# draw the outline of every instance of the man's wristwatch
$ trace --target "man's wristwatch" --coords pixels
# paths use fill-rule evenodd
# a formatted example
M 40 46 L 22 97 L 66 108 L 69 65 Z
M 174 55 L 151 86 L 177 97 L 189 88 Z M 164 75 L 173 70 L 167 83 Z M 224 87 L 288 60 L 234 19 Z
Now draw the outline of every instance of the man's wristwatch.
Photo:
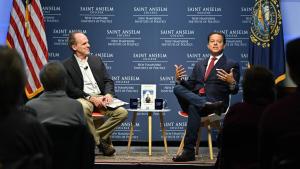
M 235 90 L 234 89 L 236 85 L 236 81 L 233 81 L 229 86 L 231 90 Z
M 236 81 L 235 80 L 230 84 L 233 86 L 237 85 L 236 84 Z

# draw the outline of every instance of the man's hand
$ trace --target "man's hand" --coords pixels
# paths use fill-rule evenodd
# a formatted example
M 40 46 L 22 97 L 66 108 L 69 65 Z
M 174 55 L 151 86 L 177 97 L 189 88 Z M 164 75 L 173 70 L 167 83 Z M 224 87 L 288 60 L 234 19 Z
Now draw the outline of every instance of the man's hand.
M 235 80 L 233 76 L 233 68 L 231 68 L 230 73 L 228 73 L 222 69 L 215 69 L 217 70 L 217 74 L 218 78 L 219 79 L 228 83 L 229 84 L 234 84 L 235 82 Z
M 113 98 L 111 94 L 106 94 L 106 95 L 102 97 L 104 97 L 104 101 L 106 104 L 106 105 L 112 102 L 113 100 Z
M 95 96 L 91 96 L 90 100 L 89 100 L 94 106 L 98 108 L 102 108 L 102 107 L 106 108 L 107 103 L 106 100 L 108 100 L 104 97 L 106 96 L 97 96 L 99 97 Z
M 176 81 L 181 81 L 184 76 L 186 76 L 185 72 L 186 74 L 186 72 L 182 65 L 177 66 L 179 65 L 173 65 L 175 66 L 175 75 Z

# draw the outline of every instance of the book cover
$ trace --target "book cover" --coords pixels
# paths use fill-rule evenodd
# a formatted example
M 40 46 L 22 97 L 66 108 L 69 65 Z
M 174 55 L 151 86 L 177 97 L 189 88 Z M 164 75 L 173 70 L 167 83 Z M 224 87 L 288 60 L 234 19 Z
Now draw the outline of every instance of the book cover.
M 155 107 L 156 90 L 156 85 L 154 84 L 142 84 L 141 87 L 141 109 L 154 109 Z

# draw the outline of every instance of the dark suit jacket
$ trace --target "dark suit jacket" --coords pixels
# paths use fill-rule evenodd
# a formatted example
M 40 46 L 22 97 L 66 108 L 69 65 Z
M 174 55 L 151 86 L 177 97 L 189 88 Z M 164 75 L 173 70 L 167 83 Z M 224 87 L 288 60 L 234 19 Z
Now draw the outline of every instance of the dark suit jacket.
M 229 59 L 228 59 L 224 54 L 218 61 L 214 67 L 211 71 L 206 81 L 204 81 L 204 78 L 207 65 L 208 67 L 208 62 L 209 58 L 206 59 L 202 61 L 197 62 L 194 67 L 192 73 L 187 81 L 182 81 L 181 84 L 189 89 L 194 92 L 198 94 L 199 89 L 203 87 L 205 88 L 206 94 L 208 101 L 224 101 L 226 107 L 228 106 L 229 98 L 229 94 L 235 94 L 238 92 L 239 86 L 238 84 L 240 76 L 240 70 L 239 65 L 236 61 Z M 235 79 L 237 83 L 234 90 L 230 90 L 229 85 L 225 82 L 222 81 L 217 78 L 217 73 L 216 69 L 222 69 L 229 73 L 231 68 L 234 68 L 233 73 L 234 71 L 234 79 Z
M 73 56 L 67 59 L 63 62 L 63 64 L 67 72 L 68 76 L 67 90 L 66 91 L 69 97 L 76 99 L 79 98 L 83 98 L 89 96 L 88 94 L 83 91 L 84 84 L 83 83 L 83 77 L 80 68 L 74 55 Z M 110 76 L 107 72 L 106 68 L 100 57 L 92 56 L 88 56 L 88 59 L 89 69 L 91 69 L 93 75 L 98 85 L 102 95 L 108 94 L 114 95 L 114 83 Z

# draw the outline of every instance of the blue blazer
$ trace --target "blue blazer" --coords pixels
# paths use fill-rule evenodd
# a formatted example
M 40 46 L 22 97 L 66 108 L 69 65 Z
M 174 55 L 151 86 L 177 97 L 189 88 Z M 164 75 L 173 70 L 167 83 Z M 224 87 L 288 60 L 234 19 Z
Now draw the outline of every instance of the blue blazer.
M 63 64 L 67 72 L 68 76 L 67 88 L 66 91 L 69 97 L 76 99 L 79 98 L 83 98 L 89 96 L 89 94 L 85 93 L 83 90 L 84 85 L 83 82 L 83 77 L 80 68 L 74 55 L 70 57 L 63 61 Z M 88 56 L 88 60 L 87 61 L 97 84 L 102 94 L 104 95 L 108 93 L 112 95 L 116 94 L 115 93 L 114 88 L 114 83 L 107 71 L 105 66 L 100 57 L 94 56 Z
M 203 87 L 205 88 L 207 99 L 209 101 L 224 101 L 226 107 L 228 106 L 229 102 L 229 95 L 231 94 L 235 94 L 237 93 L 239 89 L 240 69 L 238 62 L 228 58 L 224 55 L 217 61 L 217 62 L 215 66 L 213 68 L 208 76 L 208 77 L 205 82 L 204 80 L 205 72 L 208 65 L 209 58 L 207 58 L 203 60 L 196 63 L 194 67 L 192 72 L 187 81 L 182 81 L 181 84 L 189 89 L 195 93 L 198 94 L 199 89 Z M 233 68 L 234 79 L 235 79 L 237 83 L 235 86 L 234 90 L 230 90 L 230 89 L 229 85 L 225 82 L 217 78 L 217 73 L 216 69 L 222 69 L 229 73 L 232 67 Z

